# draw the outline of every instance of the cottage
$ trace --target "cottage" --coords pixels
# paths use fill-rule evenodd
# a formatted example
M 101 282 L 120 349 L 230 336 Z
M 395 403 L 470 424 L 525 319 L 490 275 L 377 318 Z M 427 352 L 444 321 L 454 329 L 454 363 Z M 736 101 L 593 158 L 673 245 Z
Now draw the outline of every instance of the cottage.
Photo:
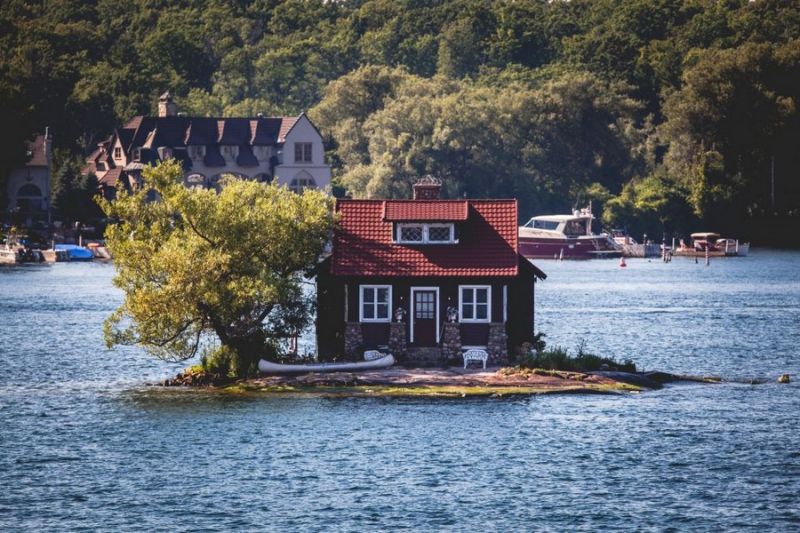
M 332 255 L 320 264 L 317 281 L 318 328 L 317 333 L 319 357 L 324 360 L 343 353 L 355 356 L 365 349 L 384 348 L 390 350 L 401 363 L 420 365 L 457 363 L 464 349 L 479 347 L 488 350 L 491 364 L 506 364 L 510 350 L 531 339 L 534 325 L 534 282 L 547 276 L 518 252 L 517 200 L 444 200 L 439 198 L 441 183 L 428 177 L 413 186 L 413 200 L 338 200 L 336 206 L 340 221 L 334 235 Z
M 122 182 L 126 188 L 134 188 L 141 180 L 141 170 L 146 166 L 171 158 L 181 161 L 184 169 L 184 181 L 187 186 L 214 188 L 222 176 L 228 175 L 265 182 L 277 182 L 299 192 L 306 188 L 327 188 L 330 182 L 331 172 L 324 159 L 324 149 L 321 134 L 304 113 L 296 117 L 258 117 L 235 118 L 191 117 L 179 113 L 170 93 L 166 92 L 159 99 L 157 116 L 135 116 L 105 140 L 88 156 L 84 173 L 95 173 L 104 197 L 113 198 L 118 183 Z

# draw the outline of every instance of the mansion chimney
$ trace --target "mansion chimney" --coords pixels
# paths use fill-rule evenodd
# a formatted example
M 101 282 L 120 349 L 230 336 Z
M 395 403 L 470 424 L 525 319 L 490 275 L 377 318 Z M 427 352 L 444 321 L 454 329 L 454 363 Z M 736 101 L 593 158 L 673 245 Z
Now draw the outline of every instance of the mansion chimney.
M 430 175 L 426 175 L 415 182 L 412 187 L 414 200 L 433 200 L 440 199 L 442 184 L 441 180 Z
M 176 105 L 173 101 L 169 91 L 168 91 L 160 96 L 158 106 L 158 117 L 177 116 L 177 109 Z

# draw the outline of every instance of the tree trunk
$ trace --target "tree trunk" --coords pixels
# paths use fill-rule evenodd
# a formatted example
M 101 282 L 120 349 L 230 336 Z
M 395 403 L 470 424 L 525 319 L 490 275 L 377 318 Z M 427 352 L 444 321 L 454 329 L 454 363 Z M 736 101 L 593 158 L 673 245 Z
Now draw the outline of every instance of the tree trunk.
M 229 338 L 222 344 L 231 350 L 232 354 L 229 371 L 240 378 L 250 377 L 258 373 L 257 367 L 259 359 L 264 356 L 265 348 L 265 339 L 262 331 L 246 337 Z

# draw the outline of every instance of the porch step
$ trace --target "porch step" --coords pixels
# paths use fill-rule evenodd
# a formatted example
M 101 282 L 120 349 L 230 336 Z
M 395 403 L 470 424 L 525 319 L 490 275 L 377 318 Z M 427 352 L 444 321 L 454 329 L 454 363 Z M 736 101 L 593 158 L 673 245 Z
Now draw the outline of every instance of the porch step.
M 441 347 L 417 347 L 409 346 L 405 357 L 403 363 L 407 365 L 422 366 L 439 366 L 444 365 L 445 361 L 442 355 Z

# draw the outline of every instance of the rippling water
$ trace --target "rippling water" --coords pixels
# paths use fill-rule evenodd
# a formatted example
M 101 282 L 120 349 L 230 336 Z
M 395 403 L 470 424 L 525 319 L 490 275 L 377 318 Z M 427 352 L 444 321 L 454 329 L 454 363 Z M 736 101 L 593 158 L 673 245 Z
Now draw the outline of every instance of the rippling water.
M 800 375 L 800 252 L 756 251 L 747 259 L 713 261 L 710 267 L 677 258 L 670 264 L 633 260 L 625 270 L 612 261 L 538 263 L 550 276 L 537 287 L 537 323 L 549 343 L 632 359 L 644 367 L 692 373 L 712 373 L 735 379 L 770 378 L 768 384 L 678 385 L 634 396 L 555 396 L 510 400 L 460 400 L 233 398 L 193 391 L 151 389 L 141 384 L 175 373 L 179 366 L 159 363 L 136 349 L 105 350 L 99 325 L 122 297 L 110 285 L 114 267 L 98 264 L 0 269 L 0 364 L 0 530 L 390 530 L 699 530 L 738 529 L 800 530 L 800 387 L 773 383 L 779 373 Z

